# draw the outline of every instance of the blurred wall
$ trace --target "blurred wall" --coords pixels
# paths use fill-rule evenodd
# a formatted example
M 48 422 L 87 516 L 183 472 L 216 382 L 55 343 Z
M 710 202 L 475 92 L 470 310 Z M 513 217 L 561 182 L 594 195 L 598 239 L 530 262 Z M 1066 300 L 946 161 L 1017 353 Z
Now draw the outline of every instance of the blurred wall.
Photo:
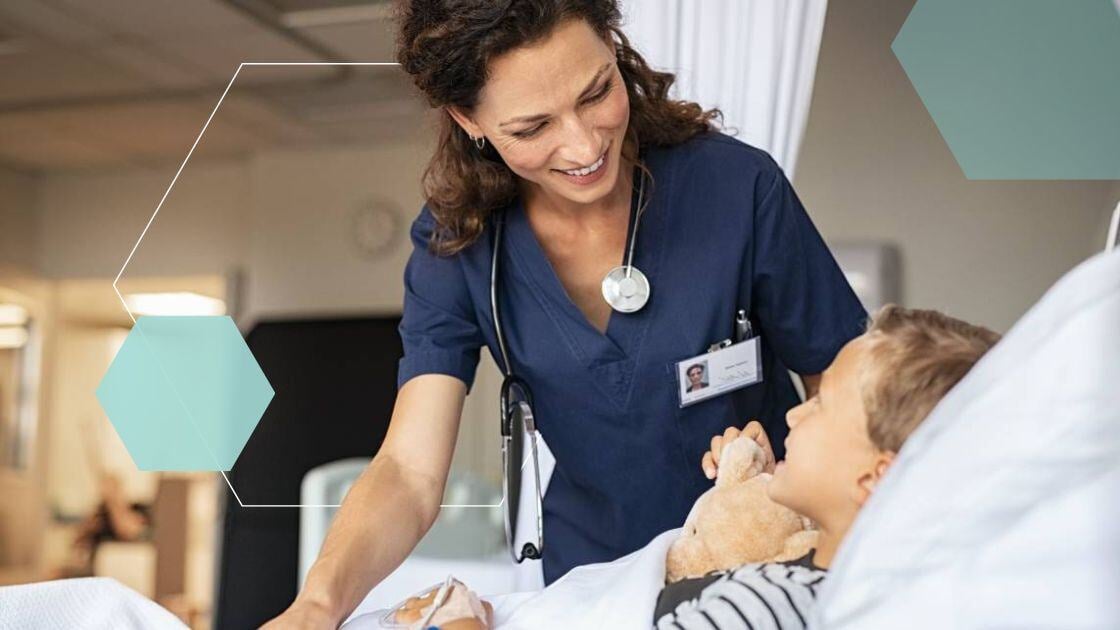
M 244 311 L 251 318 L 365 311 L 393 312 L 400 309 L 400 275 L 411 249 L 405 234 L 422 203 L 418 182 L 424 164 L 423 143 L 418 137 L 415 142 L 358 148 L 274 151 L 235 160 L 191 160 L 182 172 L 145 235 L 125 273 L 124 278 L 217 273 L 239 266 L 247 272 Z M 174 176 L 178 165 L 157 168 L 46 175 L 42 182 L 41 246 L 37 264 L 44 275 L 53 278 L 115 277 Z M 373 199 L 387 199 L 398 208 L 397 240 L 386 256 L 374 259 L 363 254 L 354 243 L 354 212 Z
M 245 331 L 259 319 L 400 313 L 403 269 L 412 249 L 407 230 L 421 207 L 420 177 L 430 151 L 423 128 L 417 124 L 413 140 L 372 146 L 270 151 L 239 159 L 191 160 L 183 170 L 127 268 L 124 278 L 220 273 L 235 267 L 243 269 L 245 283 L 238 325 Z M 178 169 L 178 164 L 109 172 L 65 173 L 43 176 L 39 226 L 43 236 L 37 259 L 40 270 L 50 278 L 114 278 Z M 494 425 L 488 422 L 497 407 L 498 371 L 485 351 L 474 391 L 466 403 L 452 474 L 468 470 L 492 479 L 500 479 L 500 455 Z M 397 238 L 383 257 L 371 258 L 355 244 L 355 212 L 376 200 L 386 200 L 398 207 Z
M 178 169 L 178 164 L 126 170 L 48 174 L 42 178 L 41 199 L 39 270 L 53 279 L 115 277 Z M 250 213 L 248 178 L 249 166 L 242 160 L 214 161 L 192 160 L 180 175 L 127 270 L 126 276 L 222 273 L 230 266 L 244 262 Z
M 902 257 L 904 301 L 909 305 L 935 308 L 1004 331 L 1061 275 L 1104 245 L 1104 216 L 1120 199 L 1120 182 L 1085 182 L 967 181 L 890 48 L 914 1 L 845 0 L 829 4 L 812 107 L 795 182 L 796 188 L 818 227 L 831 242 L 878 240 L 897 244 Z
M 429 155 L 427 144 L 419 135 L 413 142 L 373 147 L 303 152 L 269 152 L 252 159 L 249 180 L 252 186 L 251 231 L 249 240 L 247 306 L 254 316 L 281 313 L 334 313 L 358 311 L 400 312 L 403 289 L 400 278 L 412 249 L 406 233 L 424 201 L 420 191 L 420 177 Z M 396 240 L 384 256 L 372 258 L 361 250 L 355 239 L 357 213 L 379 199 L 397 207 Z
M 38 203 L 38 177 L 1 167 L 0 168 L 0 266 L 7 265 L 29 270 L 35 266 L 35 257 L 38 246 L 38 233 L 35 222 L 35 213 Z

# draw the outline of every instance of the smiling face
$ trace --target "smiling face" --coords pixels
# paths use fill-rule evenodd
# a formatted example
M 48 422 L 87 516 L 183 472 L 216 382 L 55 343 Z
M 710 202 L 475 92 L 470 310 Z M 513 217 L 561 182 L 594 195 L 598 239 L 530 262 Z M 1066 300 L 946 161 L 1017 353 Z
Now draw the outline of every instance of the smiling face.
M 478 105 L 469 115 L 451 107 L 448 111 L 470 136 L 485 136 L 512 171 L 526 181 L 539 187 L 548 197 L 558 197 L 581 204 L 599 201 L 615 190 L 620 178 L 620 156 L 629 121 L 629 99 L 617 63 L 613 44 L 600 38 L 585 21 L 575 19 L 564 22 L 543 41 L 505 53 L 489 62 L 487 81 L 479 96 Z
M 776 469 L 767 493 L 773 500 L 825 525 L 845 522 L 851 519 L 867 499 L 879 478 L 886 472 L 893 455 L 879 450 L 872 443 L 868 433 L 868 417 L 863 404 L 860 376 L 869 351 L 870 343 L 865 335 L 850 341 L 823 374 L 817 395 L 789 411 L 786 416 L 790 431 L 786 441 L 786 458 Z

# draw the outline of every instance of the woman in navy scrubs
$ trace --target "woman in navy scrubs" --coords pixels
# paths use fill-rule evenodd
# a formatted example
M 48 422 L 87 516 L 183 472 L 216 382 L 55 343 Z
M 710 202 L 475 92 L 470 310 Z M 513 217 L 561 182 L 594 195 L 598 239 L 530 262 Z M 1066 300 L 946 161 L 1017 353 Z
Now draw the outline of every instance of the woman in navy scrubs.
M 404 559 L 436 518 L 467 393 L 483 346 L 500 359 L 489 300 L 494 217 L 505 214 L 499 301 L 510 361 L 532 389 L 538 426 L 557 462 L 544 502 L 544 574 L 549 583 L 579 564 L 611 560 L 643 546 L 657 534 L 681 525 L 695 499 L 711 486 L 699 464 L 714 435 L 758 418 L 782 458 L 786 411 L 799 401 L 786 368 L 803 375 L 809 389 L 845 342 L 861 333 L 866 315 L 779 167 L 766 153 L 711 128 L 718 112 L 666 98 L 673 76 L 652 71 L 624 39 L 615 0 L 414 1 L 403 4 L 398 59 L 432 104 L 441 109 L 439 140 L 423 181 L 427 202 L 410 228 L 414 250 L 405 271 L 399 391 L 387 438 L 374 460 L 346 497 L 301 594 L 282 620 L 330 627 Z M 735 312 L 745 308 L 760 339 L 763 382 L 680 408 L 677 363 L 705 352 L 710 345 L 732 336 Z M 648 202 L 636 232 L 634 265 L 651 280 L 650 301 L 635 313 L 613 312 L 599 290 L 604 274 L 623 261 L 643 168 Z

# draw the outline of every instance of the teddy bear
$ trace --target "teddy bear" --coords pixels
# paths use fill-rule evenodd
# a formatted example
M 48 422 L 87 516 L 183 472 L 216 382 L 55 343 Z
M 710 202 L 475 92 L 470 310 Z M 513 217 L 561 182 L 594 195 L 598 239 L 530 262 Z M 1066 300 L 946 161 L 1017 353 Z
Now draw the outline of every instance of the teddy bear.
M 671 544 L 666 557 L 666 582 L 675 582 L 688 577 L 698 577 L 713 571 L 730 569 L 749 563 L 774 562 L 798 559 L 816 545 L 817 534 L 809 520 L 769 499 L 766 488 L 773 475 L 764 472 L 765 455 L 761 446 L 750 437 L 743 435 L 723 445 L 715 485 L 697 499 L 686 520 L 679 538 Z

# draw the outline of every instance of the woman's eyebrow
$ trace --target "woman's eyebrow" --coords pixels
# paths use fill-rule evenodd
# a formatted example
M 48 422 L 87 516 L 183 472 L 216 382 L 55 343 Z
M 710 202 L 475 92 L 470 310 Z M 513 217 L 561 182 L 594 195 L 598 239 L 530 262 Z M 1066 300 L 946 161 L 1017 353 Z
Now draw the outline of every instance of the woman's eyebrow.
M 606 62 L 597 72 L 580 94 L 577 100 L 581 100 L 591 92 L 601 77 L 610 67 L 613 62 Z M 542 119 L 547 118 L 550 114 L 536 114 L 517 117 L 498 124 L 500 128 L 510 124 L 535 122 Z

